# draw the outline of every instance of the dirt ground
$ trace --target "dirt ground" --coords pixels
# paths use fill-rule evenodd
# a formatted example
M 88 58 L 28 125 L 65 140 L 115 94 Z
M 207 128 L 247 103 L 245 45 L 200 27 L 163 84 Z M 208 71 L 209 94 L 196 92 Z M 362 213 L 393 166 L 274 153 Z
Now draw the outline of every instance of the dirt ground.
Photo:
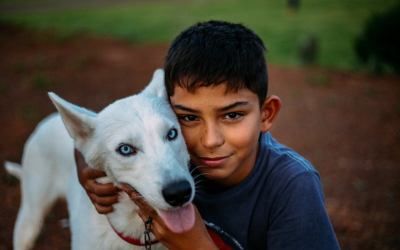
M 327 210 L 342 249 L 400 249 L 400 77 L 389 76 L 385 77 L 315 68 L 287 68 L 269 64 L 270 80 L 270 93 L 279 96 L 284 104 L 271 133 L 278 141 L 294 149 L 311 161 L 320 174 L 325 194 Z M 139 92 L 149 81 L 154 70 L 161 67 L 169 45 L 161 44 L 134 45 L 108 38 L 96 38 L 85 35 L 62 36 L 46 31 L 35 31 L 11 26 L 3 23 L 0 27 L 0 163 L 6 160 L 20 162 L 24 143 L 42 118 L 56 111 L 45 93 L 51 90 L 72 103 L 98 111 L 117 99 Z M 21 192 L 18 181 L 7 174 L 2 166 L 0 172 L 0 190 L 2 202 L 0 208 L 0 250 L 12 250 L 12 232 L 20 203 Z M 44 226 L 34 249 L 70 249 L 70 229 L 61 226 L 60 220 L 68 217 L 65 201 L 59 201 L 46 218 Z

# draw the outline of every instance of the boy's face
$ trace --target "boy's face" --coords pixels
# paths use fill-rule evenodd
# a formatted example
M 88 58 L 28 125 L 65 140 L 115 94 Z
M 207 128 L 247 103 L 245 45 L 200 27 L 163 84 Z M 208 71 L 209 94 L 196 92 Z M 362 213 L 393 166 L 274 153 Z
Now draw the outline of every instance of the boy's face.
M 226 92 L 226 84 L 221 84 L 217 86 L 203 87 L 198 88 L 194 93 L 190 93 L 186 89 L 176 86 L 174 91 L 174 95 L 170 97 L 172 107 L 180 122 L 182 132 L 184 137 L 191 157 L 191 161 L 206 178 L 214 180 L 217 184 L 227 187 L 233 186 L 239 183 L 250 173 L 254 166 L 258 152 L 259 147 L 258 140 L 260 132 L 265 132 L 269 129 L 270 125 L 266 125 L 268 115 L 264 108 L 260 108 L 258 96 L 246 88 L 235 91 Z

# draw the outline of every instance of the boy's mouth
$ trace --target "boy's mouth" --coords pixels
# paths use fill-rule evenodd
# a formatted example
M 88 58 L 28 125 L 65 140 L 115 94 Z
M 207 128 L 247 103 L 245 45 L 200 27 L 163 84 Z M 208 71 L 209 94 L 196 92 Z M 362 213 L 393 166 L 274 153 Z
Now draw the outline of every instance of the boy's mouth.
M 229 156 L 225 156 L 227 157 L 217 157 L 213 158 L 203 157 L 199 157 L 200 162 L 204 165 L 210 167 L 216 167 L 221 165 L 225 163 L 229 158 Z

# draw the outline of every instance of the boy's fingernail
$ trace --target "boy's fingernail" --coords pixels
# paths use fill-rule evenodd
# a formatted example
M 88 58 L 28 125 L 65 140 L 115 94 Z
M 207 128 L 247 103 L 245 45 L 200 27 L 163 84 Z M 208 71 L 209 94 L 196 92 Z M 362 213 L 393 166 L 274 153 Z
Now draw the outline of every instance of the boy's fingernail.
M 122 191 L 127 192 L 129 191 L 129 188 L 125 185 L 122 186 Z

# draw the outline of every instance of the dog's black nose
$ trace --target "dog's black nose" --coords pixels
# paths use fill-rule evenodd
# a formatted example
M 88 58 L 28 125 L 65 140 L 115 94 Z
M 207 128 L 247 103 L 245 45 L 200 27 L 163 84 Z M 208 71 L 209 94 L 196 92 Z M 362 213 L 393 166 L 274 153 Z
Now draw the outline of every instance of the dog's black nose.
M 173 182 L 164 187 L 162 191 L 163 196 L 166 202 L 172 206 L 174 206 L 174 207 L 183 205 L 186 202 L 190 200 L 192 192 L 192 190 L 191 186 L 189 182 L 185 180 L 181 180 L 183 181 L 179 181 Z

